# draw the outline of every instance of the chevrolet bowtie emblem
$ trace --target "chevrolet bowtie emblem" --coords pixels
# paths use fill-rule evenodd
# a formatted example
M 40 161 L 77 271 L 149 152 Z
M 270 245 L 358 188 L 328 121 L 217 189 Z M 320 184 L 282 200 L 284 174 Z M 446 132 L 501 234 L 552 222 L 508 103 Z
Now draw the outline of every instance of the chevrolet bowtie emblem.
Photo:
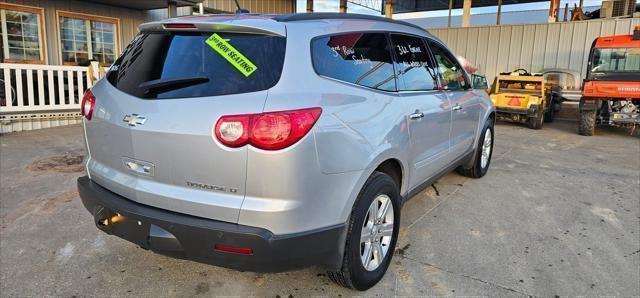
M 129 115 L 125 115 L 123 121 L 128 123 L 129 126 L 143 125 L 146 121 L 146 117 L 140 116 L 137 114 L 133 114 Z

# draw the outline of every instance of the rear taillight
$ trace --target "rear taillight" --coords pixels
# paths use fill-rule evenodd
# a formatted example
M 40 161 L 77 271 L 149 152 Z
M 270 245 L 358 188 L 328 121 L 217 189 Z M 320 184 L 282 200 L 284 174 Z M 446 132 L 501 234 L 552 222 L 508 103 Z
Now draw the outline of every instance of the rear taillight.
M 91 120 L 93 112 L 95 106 L 96 98 L 93 94 L 90 89 L 87 89 L 84 94 L 81 104 L 81 113 L 87 120 Z
M 221 117 L 217 122 L 214 128 L 216 137 L 220 142 L 226 146 L 236 148 L 249 144 L 257 148 L 268 150 L 277 150 L 286 148 L 294 144 L 305 136 L 310 130 L 318 119 L 322 112 L 322 108 L 311 108 L 298 110 L 271 112 L 256 114 L 225 116 Z
M 249 137 L 249 133 L 250 115 L 239 115 L 235 116 L 224 116 L 219 119 L 215 127 L 215 133 L 218 140 L 228 147 L 234 147 L 234 148 L 243 146 L 247 144 Z

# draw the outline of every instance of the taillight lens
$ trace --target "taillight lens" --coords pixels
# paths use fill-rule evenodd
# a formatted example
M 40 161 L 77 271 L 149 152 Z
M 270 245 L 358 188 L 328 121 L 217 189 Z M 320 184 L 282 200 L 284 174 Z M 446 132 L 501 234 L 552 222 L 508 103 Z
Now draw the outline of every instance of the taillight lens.
M 247 142 L 249 138 L 249 131 L 250 115 L 239 115 L 237 116 L 224 116 L 219 119 L 215 127 L 215 134 L 218 140 L 228 147 L 232 147 L 234 148 L 244 146 Z
M 214 128 L 217 139 L 226 146 L 235 148 L 250 144 L 255 147 L 266 150 L 277 150 L 286 148 L 294 144 L 306 135 L 310 130 L 318 119 L 322 112 L 322 108 L 311 108 L 298 110 L 271 112 L 256 114 L 244 115 L 224 116 L 219 119 Z
M 95 106 L 96 98 L 93 94 L 90 89 L 87 89 L 84 94 L 82 99 L 81 106 L 81 113 L 87 120 L 91 120 L 93 112 Z

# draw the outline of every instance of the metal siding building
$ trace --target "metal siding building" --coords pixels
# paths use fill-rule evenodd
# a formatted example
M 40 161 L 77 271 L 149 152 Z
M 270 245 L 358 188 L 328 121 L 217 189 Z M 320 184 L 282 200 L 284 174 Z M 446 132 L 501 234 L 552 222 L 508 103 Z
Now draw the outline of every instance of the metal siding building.
M 442 29 L 429 29 L 430 32 L 442 40 L 453 50 L 455 54 L 466 58 L 475 66 L 479 68 L 478 73 L 486 75 L 490 82 L 500 72 L 510 71 L 519 68 L 523 68 L 533 72 L 548 68 L 566 68 L 578 71 L 585 77 L 589 50 L 596 37 L 632 33 L 634 27 L 640 25 L 640 18 L 626 18 L 624 19 L 603 19 L 584 21 L 538 24 L 492 26 Z

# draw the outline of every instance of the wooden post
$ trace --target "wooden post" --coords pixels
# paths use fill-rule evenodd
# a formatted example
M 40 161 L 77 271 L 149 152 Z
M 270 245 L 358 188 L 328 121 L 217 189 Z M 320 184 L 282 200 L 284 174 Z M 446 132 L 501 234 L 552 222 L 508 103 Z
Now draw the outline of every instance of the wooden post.
M 312 13 L 313 11 L 313 0 L 307 0 L 306 2 L 307 6 L 306 11 L 308 13 Z
M 498 0 L 497 16 L 496 19 L 496 25 L 500 25 L 501 19 L 501 12 L 502 0 Z
M 470 13 L 472 4 L 472 0 L 464 0 L 463 5 L 462 28 L 463 27 L 469 27 L 470 25 Z
M 448 19 L 448 28 L 452 27 L 451 26 L 452 6 L 453 8 L 453 0 L 449 0 L 449 4 Z
M 392 18 L 393 12 L 393 0 L 386 0 L 385 15 L 385 17 L 390 18 Z
M 340 0 L 340 13 L 346 13 L 347 11 L 347 0 Z

